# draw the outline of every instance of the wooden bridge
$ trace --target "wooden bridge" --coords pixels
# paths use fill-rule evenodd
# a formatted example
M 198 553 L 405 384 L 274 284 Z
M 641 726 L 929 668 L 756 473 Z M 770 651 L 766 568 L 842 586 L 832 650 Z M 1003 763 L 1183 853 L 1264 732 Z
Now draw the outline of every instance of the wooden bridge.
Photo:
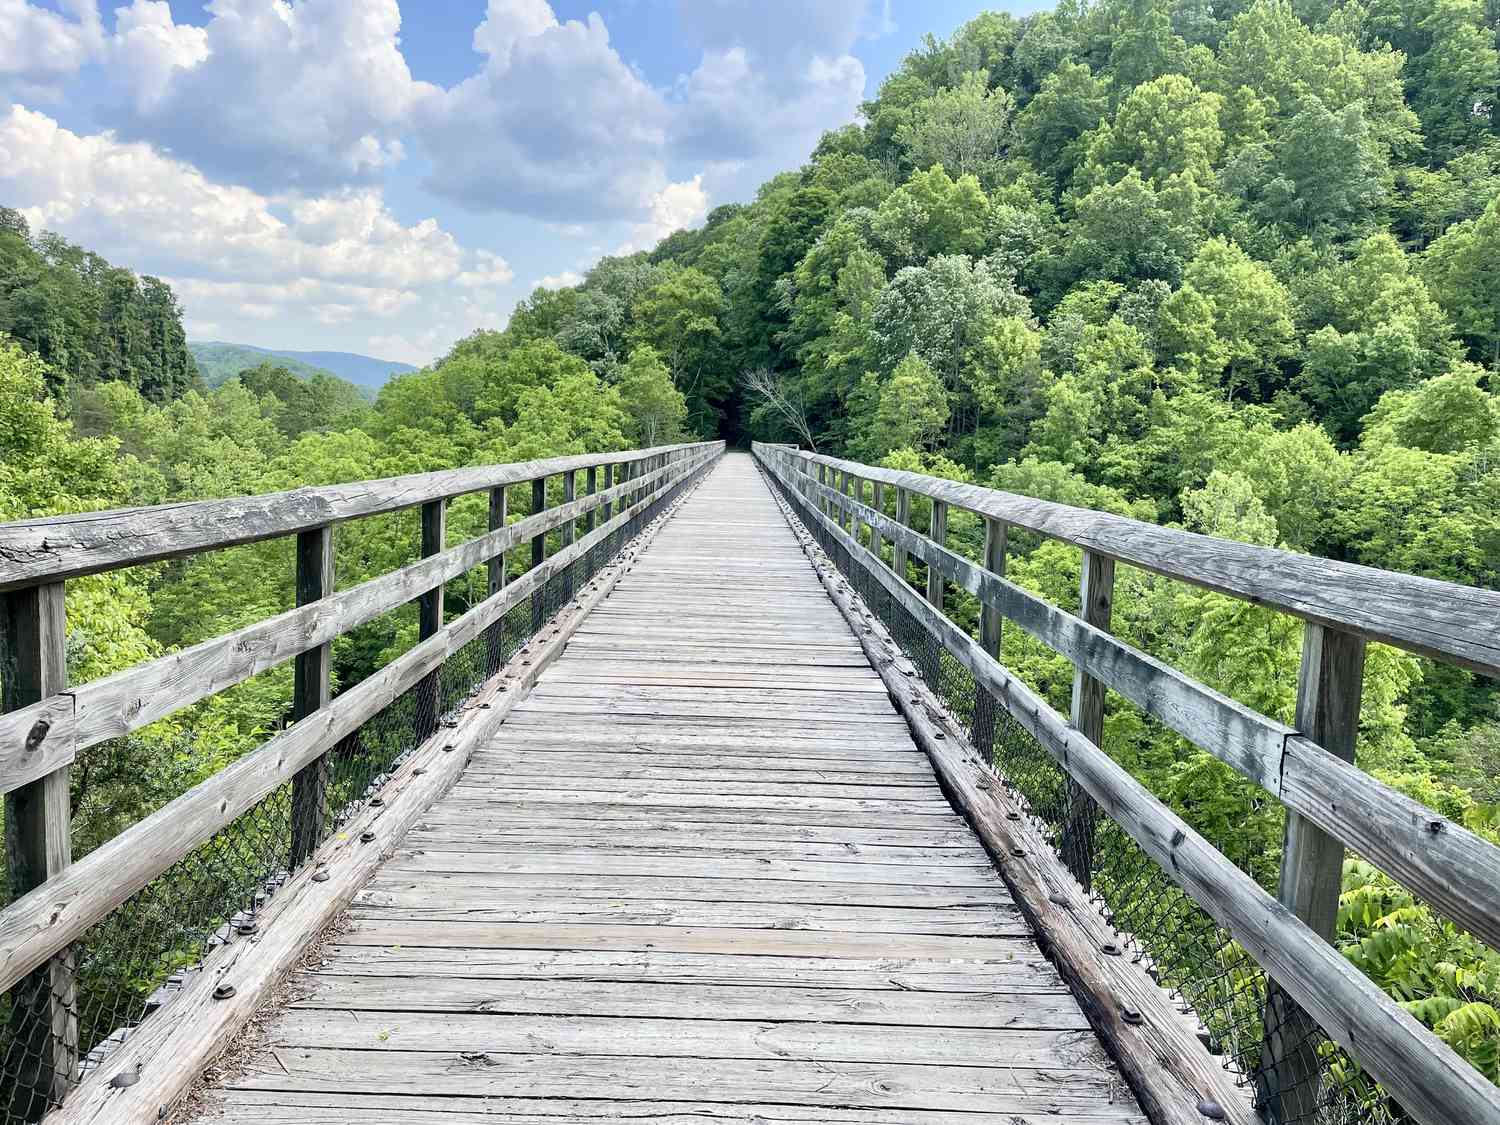
M 1359 973 L 1329 944 L 1346 844 L 1486 943 L 1500 941 L 1500 850 L 1362 773 L 1352 761 L 1365 640 L 1374 638 L 1493 675 L 1500 671 L 1500 595 L 1206 538 L 961 484 L 762 445 L 753 458 L 712 443 L 464 470 L 232 500 L 0 525 L 6 693 L 0 747 L 13 900 L 0 913 L 0 988 L 8 989 L 0 1121 L 269 1123 L 638 1121 L 1034 1125 L 1043 1122 L 1500 1122 L 1500 1091 Z M 84 574 L 295 534 L 298 605 L 279 616 L 100 681 L 66 685 L 63 584 Z M 291 725 L 86 856 L 70 855 L 69 771 L 116 739 L 287 660 L 295 663 Z M 1256 714 L 1109 634 L 1114 565 L 1132 564 L 1297 615 L 1307 622 L 1296 727 Z M 1106 688 L 1237 770 L 1289 809 L 1279 902 L 1100 750 Z M 418 562 L 342 590 L 334 582 L 335 524 L 420 506 Z M 415 598 L 422 640 L 372 678 L 331 695 L 330 641 Z M 1008 534 L 1050 535 L 1083 548 L 1080 612 L 1055 607 L 1003 578 Z M 1065 719 L 996 660 L 1003 626 L 1021 628 L 1073 661 L 1072 712 Z M 448 546 L 450 502 L 487 497 L 488 533 Z M 484 592 L 459 614 L 445 613 L 445 593 L 482 567 Z M 976 550 L 956 531 L 962 518 L 984 533 Z

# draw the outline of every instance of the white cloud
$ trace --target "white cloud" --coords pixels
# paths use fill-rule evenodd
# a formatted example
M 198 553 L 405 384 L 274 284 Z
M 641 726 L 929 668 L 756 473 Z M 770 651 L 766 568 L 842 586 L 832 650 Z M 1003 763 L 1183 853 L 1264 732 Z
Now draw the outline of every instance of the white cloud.
M 406 225 L 396 218 L 372 188 L 315 197 L 267 197 L 247 188 L 214 184 L 191 166 L 165 156 L 142 143 L 73 133 L 42 113 L 15 106 L 0 121 L 0 195 L 22 211 L 35 229 L 52 228 L 116 261 L 165 277 L 174 286 L 194 326 L 305 316 L 324 326 L 386 321 L 430 304 L 434 331 L 466 331 L 495 317 L 496 290 L 514 276 L 504 257 L 486 250 L 466 251 L 433 218 Z
M 633 226 L 629 239 L 616 250 L 616 254 L 628 254 L 653 247 L 662 239 L 677 230 L 693 226 L 702 221 L 708 213 L 709 197 L 703 186 L 703 174 L 698 174 L 690 180 L 669 184 L 653 196 L 649 218 Z
M 584 274 L 571 270 L 564 270 L 557 274 L 543 277 L 534 282 L 532 288 L 558 289 L 576 286 L 584 282 Z
M 660 95 L 620 58 L 599 15 L 559 24 L 543 0 L 492 0 L 474 43 L 488 54 L 481 72 L 416 107 L 417 131 L 434 164 L 425 186 L 476 209 L 497 209 L 563 222 L 637 218 L 649 207 L 652 196 L 666 184 L 667 109 Z
M 514 279 L 514 272 L 504 258 L 489 251 L 480 250 L 475 253 L 475 265 L 470 269 L 460 273 L 456 279 L 458 284 L 467 288 L 476 288 L 506 285 Z
M 489 0 L 485 19 L 476 29 L 473 36 L 473 46 L 475 51 L 490 57 L 492 64 L 501 68 L 508 67 L 512 50 L 519 40 L 540 35 L 544 31 L 557 26 L 557 20 L 547 0 Z
M 33 96 L 56 98 L 59 94 L 58 83 L 74 74 L 103 49 L 104 34 L 95 0 L 62 0 L 57 11 L 42 8 L 22 0 L 0 0 L 0 91 L 8 88 Z
M 116 63 L 109 71 L 125 95 L 116 109 L 115 123 L 125 135 L 164 146 L 211 175 L 267 190 L 316 190 L 369 181 L 404 157 L 402 137 L 417 102 L 436 93 L 435 87 L 414 81 L 399 47 L 400 11 L 396 0 L 215 0 L 205 28 L 175 24 L 165 3 L 137 0 L 119 16 L 109 52 Z

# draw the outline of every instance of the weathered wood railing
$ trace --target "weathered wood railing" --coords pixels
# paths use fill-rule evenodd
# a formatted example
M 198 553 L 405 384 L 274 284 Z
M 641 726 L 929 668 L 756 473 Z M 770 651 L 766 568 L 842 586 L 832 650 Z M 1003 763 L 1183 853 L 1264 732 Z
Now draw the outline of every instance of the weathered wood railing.
M 572 596 L 573 565 L 621 536 L 722 454 L 723 442 L 712 442 L 445 471 L 257 496 L 32 520 L 0 525 L 0 662 L 5 687 L 0 725 L 0 792 L 5 793 L 6 855 L 13 899 L 0 913 L 0 994 L 11 989 L 12 1059 L 25 1060 L 19 1072 L 0 1074 L 11 1087 L 0 1120 L 27 1121 L 58 1101 L 80 1077 L 80 1045 L 70 945 L 142 888 L 282 786 L 291 783 L 288 869 L 307 859 L 325 833 L 328 751 L 409 690 L 418 691 L 417 714 L 436 727 L 439 670 L 450 655 L 476 639 L 498 645 L 501 617 L 530 598 L 531 632 L 541 624 L 547 582 L 562 576 L 561 602 Z M 296 536 L 296 609 L 90 683 L 67 685 L 64 598 L 67 579 L 283 536 Z M 69 767 L 86 748 L 129 733 L 294 658 L 292 723 L 256 749 L 72 863 Z M 421 509 L 419 561 L 343 591 L 333 588 L 334 533 L 342 521 L 417 507 Z M 329 699 L 329 646 L 336 637 L 416 599 L 421 642 L 362 682 Z M 448 501 L 472 492 L 489 494 L 489 533 L 451 547 L 444 542 Z M 487 567 L 489 594 L 460 617 L 444 622 L 443 584 L 479 567 Z M 508 488 L 531 485 L 531 514 L 508 523 Z M 505 554 L 530 542 L 530 569 L 507 583 Z M 548 478 L 561 478 L 563 503 L 546 508 Z M 559 547 L 547 558 L 547 534 L 555 533 Z M 578 473 L 586 473 L 584 496 L 575 491 Z
M 1433 1125 L 1500 1122 L 1500 1091 L 1353 966 L 1332 945 L 1345 847 L 1372 862 L 1485 944 L 1500 946 L 1500 850 L 1459 825 L 1370 777 L 1353 763 L 1366 641 L 1379 641 L 1500 678 L 1500 593 L 1236 543 L 967 484 L 810 454 L 786 446 L 756 445 L 755 454 L 812 530 L 847 553 L 850 568 L 919 623 L 1064 770 L 1076 802 L 1086 794 L 1265 969 L 1268 979 L 1266 1034 L 1256 1078 L 1258 1103 L 1272 1121 L 1312 1121 L 1319 1093 L 1318 1058 L 1300 1029 L 1311 1021 L 1377 1079 L 1412 1118 Z M 1295 615 L 1306 621 L 1295 726 L 1269 719 L 1109 634 L 1115 563 L 1120 562 Z M 1278 902 L 1099 748 L 1107 687 L 1276 797 L 1288 811 Z M 1066 612 L 1005 578 L 1005 543 L 1011 526 L 1070 543 L 1083 550 L 1081 614 Z M 997 660 L 1002 620 L 1008 620 L 1074 663 L 1072 714 L 1063 717 Z M 946 525 L 954 508 L 973 512 L 986 528 L 982 565 L 945 546 Z M 973 594 L 983 607 L 978 641 L 943 612 L 946 581 Z M 1087 817 L 1066 825 L 1058 845 L 1075 877 L 1087 882 Z M 926 534 L 909 526 L 916 496 L 932 502 Z M 906 581 L 908 558 L 927 566 L 926 598 Z

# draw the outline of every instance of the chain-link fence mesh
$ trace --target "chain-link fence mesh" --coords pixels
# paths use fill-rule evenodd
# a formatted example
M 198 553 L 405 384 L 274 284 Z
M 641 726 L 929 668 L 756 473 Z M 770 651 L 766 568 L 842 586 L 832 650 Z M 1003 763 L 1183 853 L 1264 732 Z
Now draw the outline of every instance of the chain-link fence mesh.
M 215 946 L 255 931 L 259 909 L 320 844 L 365 806 L 407 756 L 454 719 L 463 702 L 502 668 L 704 469 L 667 487 L 656 482 L 650 503 L 570 563 L 552 573 L 532 597 L 525 598 L 448 657 L 442 665 L 332 747 L 321 760 L 275 791 L 138 891 L 58 957 L 0 996 L 0 1125 L 30 1125 L 108 1058 L 152 1012 L 171 1000 Z M 91 747 L 80 755 L 75 770 L 122 758 L 130 760 L 125 738 Z M 643 498 L 644 494 L 623 497 L 616 513 Z M 550 549 L 559 549 L 560 538 L 553 532 Z M 9 899 L 0 885 L 0 906 Z
M 1267 1120 L 1285 1125 L 1396 1125 L 1410 1120 L 1368 1076 L 1283 994 L 1271 987 L 1262 968 L 1138 846 L 1132 838 L 1071 783 L 1064 769 L 946 648 L 940 638 L 902 604 L 837 535 L 814 517 L 812 501 L 770 473 L 765 474 L 830 561 L 890 633 L 924 683 L 964 725 L 974 747 L 987 755 L 1001 782 L 1022 805 L 1109 922 L 1122 932 L 1126 953 L 1145 965 L 1152 977 L 1201 1022 L 1199 1037 L 1251 1091 L 1255 1104 Z M 925 567 L 911 561 L 917 590 L 925 589 Z M 1228 856 L 1246 870 L 1251 856 Z

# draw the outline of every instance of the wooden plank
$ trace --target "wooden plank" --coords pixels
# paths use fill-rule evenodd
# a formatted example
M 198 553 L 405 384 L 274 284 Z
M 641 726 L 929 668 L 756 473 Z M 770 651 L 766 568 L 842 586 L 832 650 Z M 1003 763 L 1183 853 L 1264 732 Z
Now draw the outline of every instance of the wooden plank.
M 369 891 L 353 906 L 350 917 L 403 919 L 440 927 L 458 925 L 535 925 L 551 927 L 597 924 L 630 929 L 651 928 L 782 930 L 819 931 L 895 935 L 887 945 L 904 944 L 911 935 L 1029 938 L 1029 929 L 1014 911 L 989 907 L 945 907 L 837 905 L 775 902 L 709 902 L 690 899 L 583 899 L 568 893 L 549 898 L 537 896 L 511 904 L 488 899 L 474 906 L 436 904 L 419 891 L 403 894 Z
M 14 987 L 9 1012 L 11 1038 L 9 1057 L 18 1060 L 7 1100 L 9 1114 L 19 1121 L 32 1121 L 61 1098 L 77 1077 L 79 1058 L 75 965 L 70 950 L 52 950 L 56 955 L 26 967 L 28 975 L 4 983 Z M 0 595 L 0 709 L 7 712 L 27 708 L 65 689 L 68 680 L 64 583 L 57 582 Z M 4 797 L 5 857 L 11 896 L 43 895 L 50 881 L 59 878 L 71 865 L 70 765 L 62 764 L 46 774 L 11 789 Z
M 535 1055 L 541 1050 L 554 1057 L 744 1059 L 913 1064 L 942 1068 L 986 1066 L 1003 1057 L 1007 1065 L 1041 1072 L 1076 1069 L 1089 1056 L 1103 1056 L 1091 1032 L 1074 1028 L 1057 1029 L 1021 1022 L 1002 1029 L 823 1022 L 813 1024 L 780 1017 L 770 1020 L 634 1016 L 627 1019 L 564 1013 L 545 1020 L 488 1012 L 431 1012 L 402 1007 L 409 985 L 392 997 L 392 1007 L 367 1009 L 359 1013 L 321 1008 L 295 1007 L 278 1019 L 270 1034 L 269 1046 L 383 1052 L 450 1052 L 454 1043 L 493 1056 Z
M 1118 1103 L 1118 1090 L 1090 1044 L 1080 1043 L 1076 1068 L 1039 1070 L 1023 1067 L 927 1067 L 915 1065 L 757 1060 L 699 1060 L 689 1068 L 678 1059 L 554 1056 L 549 1054 L 489 1056 L 482 1052 L 373 1051 L 306 1047 L 257 1058 L 234 1084 L 235 1089 L 328 1090 L 353 1080 L 365 1089 L 377 1083 L 389 1090 L 438 1097 L 458 1095 L 494 1097 L 610 1098 L 624 1089 L 646 1091 L 663 1100 L 691 1101 L 709 1096 L 727 1102 L 772 1100 L 808 1105 L 963 1111 L 979 1108 L 992 1113 L 1051 1113 L 1069 1121 L 1079 1111 L 1128 1119 L 1135 1112 Z
M 966 634 L 887 574 L 884 568 L 855 552 L 853 557 L 964 664 L 1037 742 L 1053 756 L 1187 894 L 1237 939 L 1246 950 L 1339 1045 L 1344 1047 L 1394 1095 L 1407 1112 L 1430 1125 L 1446 1125 L 1456 1112 L 1476 1121 L 1500 1121 L 1500 1091 L 1214 848 L 1095 745 L 1082 738 L 1033 691 L 990 657 Z M 802 512 L 838 536 L 834 523 L 809 506 Z
M 1297 728 L 1332 756 L 1352 764 L 1359 724 L 1365 653 L 1364 639 L 1309 623 L 1304 630 L 1296 715 Z M 1316 1025 L 1274 979 L 1267 980 L 1266 1025 L 1262 1064 L 1256 1071 L 1257 1092 L 1273 1121 L 1292 1122 L 1314 1115 L 1321 1100 L 1320 1085 L 1322 1067 L 1318 1059 Z M 1310 820 L 1292 811 L 1287 817 L 1277 899 L 1327 943 L 1334 939 L 1342 881 L 1344 844 Z
M 469 851 L 497 856 L 530 857 L 539 863 L 608 855 L 620 861 L 661 857 L 681 861 L 739 858 L 825 863 L 936 866 L 951 874 L 970 868 L 990 869 L 989 856 L 974 844 L 920 845 L 834 843 L 804 840 L 742 839 L 730 832 L 715 836 L 699 825 L 691 840 L 682 834 L 644 828 L 606 833 L 579 833 L 571 827 L 550 837 L 539 833 L 522 837 L 496 832 L 497 824 L 474 825 L 460 824 L 427 825 L 409 836 L 412 847 L 428 852 Z
M 412 948 L 396 945 L 348 945 L 336 942 L 328 946 L 327 964 L 306 980 L 321 982 L 344 976 L 369 976 L 380 981 L 398 977 L 459 978 L 473 982 L 517 981 L 546 998 L 568 994 L 550 990 L 553 983 L 574 982 L 603 1001 L 614 984 L 649 985 L 641 994 L 660 999 L 676 985 L 711 985 L 729 989 L 762 988 L 900 993 L 922 1010 L 932 1003 L 938 1011 L 951 994 L 974 994 L 983 1008 L 987 998 L 1020 994 L 1049 997 L 1053 1007 L 1070 998 L 1055 970 L 1034 946 L 989 958 L 930 957 L 887 953 L 883 956 L 800 956 L 783 952 L 681 953 L 656 950 L 594 950 L 503 948 Z
M 339 938 L 345 945 L 373 945 L 408 948 L 652 951 L 670 953 L 744 954 L 865 959 L 892 955 L 893 943 L 888 934 L 876 932 L 708 926 L 613 925 L 598 923 L 435 923 L 422 919 L 373 915 L 351 917 L 349 927 Z M 923 934 L 909 934 L 900 940 L 901 957 L 975 960 L 1035 955 L 1036 946 L 1030 937 Z
M 512 856 L 490 854 L 477 856 L 449 849 L 434 849 L 421 836 L 411 839 L 412 847 L 395 856 L 384 870 L 389 875 L 409 875 L 427 871 L 468 872 L 489 876 L 522 875 L 532 876 L 551 875 L 626 876 L 634 878 L 707 879 L 732 882 L 797 880 L 818 883 L 890 884 L 917 888 L 953 887 L 984 888 L 990 895 L 985 901 L 1001 901 L 1005 897 L 983 852 L 976 849 L 969 863 L 887 864 L 850 857 L 844 862 L 717 855 L 702 858 L 676 854 L 658 857 L 625 855 L 611 850 L 532 851 Z M 859 887 L 851 887 L 849 895 L 861 894 Z
M 0 911 L 0 989 L 7 988 L 80 935 L 88 927 L 243 812 L 410 687 L 499 616 L 544 583 L 551 573 L 594 545 L 587 536 L 444 628 L 337 698 L 330 705 L 268 740 L 261 746 L 130 827 L 40 887 L 20 897 Z M 625 510 L 591 534 L 601 539 L 633 518 L 634 508 Z
M 1094 829 L 1099 810 L 1085 791 L 1070 778 L 1066 795 L 1067 808 L 1059 846 L 1065 862 L 1085 891 L 1091 887 L 1094 844 Z M 1081 620 L 1098 630 L 1108 632 L 1111 622 L 1115 566 L 1112 559 L 1086 550 L 1082 559 L 1080 585 Z M 1071 725 L 1089 742 L 1103 746 L 1106 685 L 1082 668 L 1075 668 L 1071 692 Z
M 404 1125 L 454 1125 L 459 1121 L 495 1120 L 514 1125 L 552 1125 L 592 1121 L 648 1121 L 655 1125 L 848 1125 L 851 1121 L 866 1125 L 1058 1125 L 1057 1114 L 1046 1108 L 1036 1113 L 941 1112 L 902 1108 L 896 1110 L 709 1101 L 646 1101 L 633 1098 L 588 1099 L 463 1097 L 438 1098 L 365 1093 L 234 1089 L 213 1094 L 213 1120 L 224 1125 L 368 1125 L 371 1121 L 398 1120 Z M 1105 1121 L 1127 1125 L 1146 1125 L 1146 1118 L 1138 1114 L 1122 1115 L 1116 1107 L 1106 1107 L 1101 1116 L 1083 1108 L 1070 1111 L 1069 1125 L 1099 1125 Z
M 0 794 L 5 794 L 66 768 L 76 759 L 77 743 L 76 703 L 73 694 L 54 694 L 23 707 L 0 714 Z
M 653 450 L 638 450 L 449 470 L 221 500 L 198 501 L 39 518 L 0 525 L 0 592 L 47 580 L 57 580 L 293 534 L 334 522 L 391 511 L 608 461 L 636 464 L 655 455 Z M 721 441 L 670 447 L 700 453 L 723 450 Z
M 760 1021 L 926 1028 L 1083 1030 L 1089 1027 L 1074 1001 L 1055 978 L 1049 981 L 1049 991 L 983 991 L 969 977 L 971 991 L 949 993 L 905 990 L 886 985 L 878 988 L 772 986 L 740 983 L 734 985 L 551 979 L 477 979 L 425 974 L 393 978 L 368 974 L 345 974 L 305 973 L 296 980 L 294 1008 L 345 1011 L 479 1013 L 504 1016 L 530 1015 L 678 1020 Z M 988 1058 L 1006 1053 L 1004 1044 Z M 407 1042 L 392 1040 L 391 1046 L 406 1047 Z
M 932 910 L 973 907 L 1009 908 L 1009 896 L 997 879 L 926 885 L 912 880 L 862 881 L 856 872 L 836 872 L 836 879 L 768 873 L 758 878 L 703 875 L 666 876 L 655 874 L 551 872 L 512 872 L 484 870 L 481 863 L 462 864 L 450 852 L 437 856 L 408 856 L 395 858 L 367 885 L 365 903 L 419 909 L 425 901 L 456 910 L 477 910 L 489 905 L 510 906 L 554 900 L 673 901 L 707 905 L 726 903 L 765 903 L 788 906 L 821 905 L 864 907 L 911 907 Z

